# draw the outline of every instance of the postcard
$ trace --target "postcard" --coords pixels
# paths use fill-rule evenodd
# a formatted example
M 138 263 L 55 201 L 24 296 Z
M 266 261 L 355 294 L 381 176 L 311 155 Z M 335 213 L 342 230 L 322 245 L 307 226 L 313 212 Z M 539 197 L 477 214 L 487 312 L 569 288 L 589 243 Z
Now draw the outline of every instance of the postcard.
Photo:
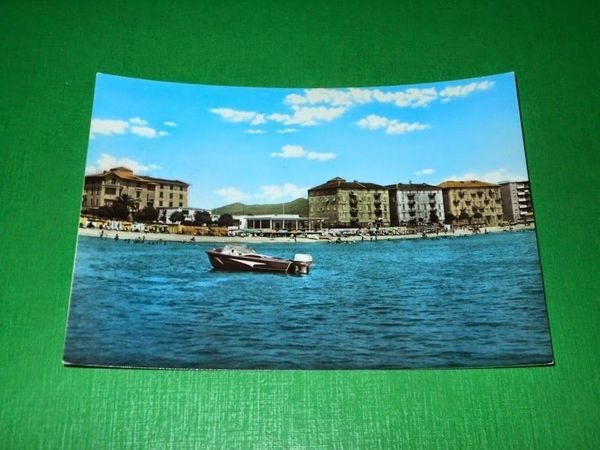
M 204 369 L 411 369 L 503 367 L 553 364 L 553 357 L 536 233 L 535 212 L 527 168 L 515 74 L 507 73 L 478 78 L 409 85 L 335 88 L 274 88 L 211 86 L 152 81 L 102 74 L 97 74 L 79 221 L 77 246 L 63 360 L 67 366 Z

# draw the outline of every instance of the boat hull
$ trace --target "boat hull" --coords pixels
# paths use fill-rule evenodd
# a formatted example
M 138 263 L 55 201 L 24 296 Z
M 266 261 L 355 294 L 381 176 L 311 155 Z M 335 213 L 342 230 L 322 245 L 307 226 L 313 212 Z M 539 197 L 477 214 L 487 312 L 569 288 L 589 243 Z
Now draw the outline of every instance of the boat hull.
M 207 251 L 208 256 L 211 264 L 215 270 L 236 271 L 268 272 L 275 273 L 294 273 L 294 262 L 290 260 L 268 257 L 261 255 L 232 255 L 223 253 L 216 250 L 211 251 Z

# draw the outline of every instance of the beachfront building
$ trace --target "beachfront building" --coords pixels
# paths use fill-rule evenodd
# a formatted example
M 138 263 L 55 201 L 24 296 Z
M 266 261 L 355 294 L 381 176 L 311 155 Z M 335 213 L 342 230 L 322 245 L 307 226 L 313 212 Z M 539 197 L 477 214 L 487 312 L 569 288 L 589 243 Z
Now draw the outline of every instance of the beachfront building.
M 273 214 L 269 215 L 237 215 L 233 216 L 234 221 L 239 221 L 239 229 L 252 232 L 270 232 L 285 231 L 304 230 L 308 228 L 308 219 L 296 214 Z
M 389 195 L 390 209 L 390 221 L 392 226 L 401 226 L 410 225 L 443 223 L 444 219 L 444 208 L 442 192 L 442 188 L 423 183 L 419 184 L 404 184 L 398 183 L 387 187 Z
M 469 181 L 446 181 L 438 185 L 442 190 L 443 202 L 445 214 L 445 222 L 450 224 L 459 225 L 480 225 L 497 226 L 503 220 L 502 201 L 500 187 L 495 184 L 474 180 Z
M 188 198 L 189 184 L 179 180 L 172 180 L 139 175 L 135 175 L 132 170 L 125 167 L 117 167 L 97 174 L 86 175 L 82 203 L 82 208 L 96 208 L 109 205 L 122 194 L 126 194 L 136 202 L 136 209 L 142 209 L 147 206 L 151 206 L 155 208 L 166 207 L 186 208 L 188 204 Z
M 529 223 L 533 222 L 533 212 L 530 189 L 529 181 L 521 181 L 517 182 L 508 182 L 499 184 L 502 196 L 502 202 L 504 219 L 510 222 L 523 223 Z
M 309 214 L 309 219 L 313 228 L 332 227 L 369 227 L 390 226 L 389 196 L 386 188 L 373 183 L 354 181 L 349 182 L 342 178 L 338 177 L 329 180 L 325 183 L 308 190 Z

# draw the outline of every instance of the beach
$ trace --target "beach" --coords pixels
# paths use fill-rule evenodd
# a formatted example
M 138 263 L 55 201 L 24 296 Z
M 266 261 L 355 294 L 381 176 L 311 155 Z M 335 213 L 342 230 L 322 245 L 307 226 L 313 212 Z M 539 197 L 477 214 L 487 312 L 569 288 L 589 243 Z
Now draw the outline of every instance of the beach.
M 285 236 L 280 237 L 260 236 L 194 236 L 186 234 L 178 234 L 105 230 L 90 228 L 78 228 L 78 235 L 109 239 L 116 239 L 128 241 L 151 241 L 195 243 L 213 243 L 217 244 L 240 243 L 254 244 L 271 243 L 321 243 L 350 242 L 376 240 L 380 241 L 389 240 L 418 239 L 433 239 L 437 238 L 448 239 L 474 235 L 482 235 L 488 233 L 498 233 L 528 231 L 536 229 L 534 225 L 517 225 L 509 227 L 489 227 L 481 228 L 477 231 L 466 228 L 462 228 L 445 232 L 421 234 L 385 234 L 381 232 L 377 236 L 365 235 L 339 236 L 330 233 L 319 237 L 315 236 L 309 237 L 299 235 L 295 237 Z

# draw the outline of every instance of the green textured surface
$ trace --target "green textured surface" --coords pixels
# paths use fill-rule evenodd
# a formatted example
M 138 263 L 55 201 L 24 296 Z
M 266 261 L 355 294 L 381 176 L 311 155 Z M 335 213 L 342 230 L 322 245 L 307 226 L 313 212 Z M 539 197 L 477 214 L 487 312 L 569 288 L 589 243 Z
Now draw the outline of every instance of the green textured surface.
M 597 224 L 598 209 L 598 136 L 599 10 L 596 1 L 544 2 L 461 1 L 401 2 L 158 2 L 109 0 L 100 2 L 1 2 L 0 14 L 0 448 L 318 448 L 600 448 L 600 303 Z M 61 360 L 95 72 L 104 72 L 152 79 L 217 84 L 280 86 L 339 86 L 396 84 L 471 77 L 514 70 L 517 76 L 556 362 L 555 368 L 356 372 L 254 372 L 142 371 L 63 368 Z

